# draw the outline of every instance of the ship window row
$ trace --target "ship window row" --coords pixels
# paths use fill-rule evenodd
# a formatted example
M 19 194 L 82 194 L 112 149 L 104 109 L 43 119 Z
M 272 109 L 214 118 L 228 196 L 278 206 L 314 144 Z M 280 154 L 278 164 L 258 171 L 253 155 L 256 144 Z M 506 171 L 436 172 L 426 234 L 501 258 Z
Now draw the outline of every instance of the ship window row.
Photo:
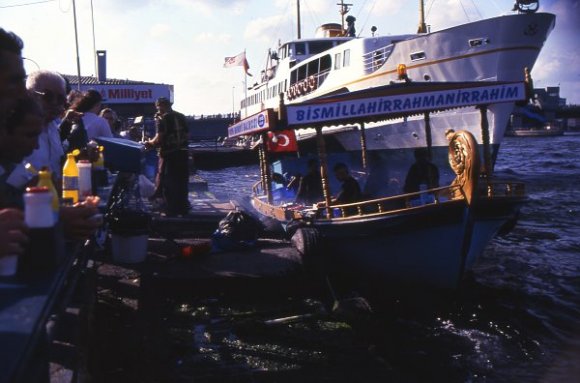
M 318 79 L 318 84 L 320 84 L 323 79 L 321 77 L 327 75 L 331 68 L 331 55 L 325 55 L 319 58 L 300 65 L 293 69 L 291 73 L 290 80 L 290 85 L 297 83 L 306 79 L 313 75 L 315 79 Z
M 257 104 L 258 104 L 268 99 L 276 97 L 278 94 L 284 92 L 286 89 L 287 85 L 285 80 L 267 88 L 241 101 L 241 107 L 243 108 Z
M 336 53 L 334 57 L 334 65 L 333 67 L 331 55 L 325 55 L 317 59 L 306 62 L 299 65 L 292 70 L 290 77 L 290 85 L 298 83 L 313 76 L 316 82 L 316 86 L 319 86 L 325 79 L 332 68 L 336 70 L 350 66 L 350 59 L 351 55 L 350 49 L 345 49 L 344 51 Z
M 339 40 L 323 40 L 321 41 L 297 42 L 286 44 L 279 48 L 278 53 L 279 58 L 283 59 L 288 57 L 306 55 L 315 55 L 321 53 L 330 49 L 335 46 L 344 42 Z

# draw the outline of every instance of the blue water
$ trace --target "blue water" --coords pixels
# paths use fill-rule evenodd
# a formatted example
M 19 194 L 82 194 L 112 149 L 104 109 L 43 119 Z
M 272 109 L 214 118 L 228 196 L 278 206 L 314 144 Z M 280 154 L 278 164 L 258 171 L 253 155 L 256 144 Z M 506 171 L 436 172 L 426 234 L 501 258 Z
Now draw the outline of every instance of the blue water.
M 455 296 L 448 299 L 392 303 L 377 311 L 374 318 L 375 356 L 386 362 L 376 369 L 376 381 L 427 382 L 580 382 L 580 149 L 580 135 L 542 138 L 505 138 L 495 168 L 497 176 L 514 178 L 525 182 L 530 201 L 522 209 L 519 223 L 508 236 L 494 239 L 476 265 L 472 276 Z M 249 192 L 251 184 L 259 179 L 257 166 L 232 168 L 218 172 L 199 172 L 209 182 L 211 190 L 220 198 L 237 198 Z M 328 365 L 329 370 L 345 367 Z M 322 379 L 325 375 L 319 371 L 317 377 Z M 349 368 L 362 368 L 355 363 Z M 365 370 L 365 382 L 370 374 Z

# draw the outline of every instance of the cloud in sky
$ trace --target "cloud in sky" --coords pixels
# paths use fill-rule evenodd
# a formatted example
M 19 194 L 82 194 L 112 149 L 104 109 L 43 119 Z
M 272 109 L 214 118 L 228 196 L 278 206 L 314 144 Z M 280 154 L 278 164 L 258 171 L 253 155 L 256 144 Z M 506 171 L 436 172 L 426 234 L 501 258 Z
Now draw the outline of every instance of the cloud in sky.
M 264 43 L 270 43 L 272 39 L 272 36 L 276 36 L 276 32 L 280 29 L 280 25 L 284 24 L 288 18 L 283 15 L 276 15 L 274 16 L 254 19 L 253 21 L 246 26 L 244 33 L 244 38 L 248 40 L 260 41 Z
M 167 24 L 161 23 L 156 23 L 158 24 L 154 24 L 149 30 L 149 33 L 150 37 L 158 39 L 159 38 L 163 38 L 168 36 L 171 31 L 171 27 Z
M 217 43 L 222 43 L 226 44 L 230 42 L 232 38 L 231 34 L 227 33 L 218 33 L 218 34 L 210 32 L 202 32 L 196 35 L 195 35 L 193 39 L 194 43 L 206 44 Z

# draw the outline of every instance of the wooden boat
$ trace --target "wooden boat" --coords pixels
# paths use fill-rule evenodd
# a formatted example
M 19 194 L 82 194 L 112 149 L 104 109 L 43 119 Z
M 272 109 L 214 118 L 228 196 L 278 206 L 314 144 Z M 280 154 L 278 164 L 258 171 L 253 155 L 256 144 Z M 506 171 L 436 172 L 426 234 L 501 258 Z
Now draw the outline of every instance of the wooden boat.
M 281 223 L 297 248 L 306 257 L 327 257 L 327 263 L 351 274 L 399 287 L 408 286 L 455 288 L 482 253 L 492 237 L 517 219 L 519 208 L 526 200 L 524 184 L 518 182 L 494 180 L 486 108 L 492 104 L 517 101 L 525 97 L 525 83 L 491 82 L 462 83 L 405 83 L 344 94 L 293 105 L 280 104 L 278 110 L 267 109 L 229 128 L 229 136 L 261 134 L 263 144 L 259 147 L 261 179 L 253 188 L 252 203 L 259 215 L 272 218 Z M 427 138 L 427 153 L 432 149 L 430 114 L 456 108 L 479 109 L 481 117 L 481 137 L 483 154 L 478 153 L 480 146 L 472 133 L 463 130 L 447 132 L 449 165 L 456 177 L 447 185 L 409 193 L 369 195 L 354 203 L 340 204 L 334 203 L 330 192 L 337 187 L 328 175 L 328 166 L 344 159 L 339 154 L 327 154 L 323 127 L 342 124 L 357 124 L 362 156 L 359 170 L 354 163 L 350 167 L 362 175 L 359 181 L 369 180 L 377 168 L 370 165 L 366 147 L 365 124 L 369 122 L 419 115 L 423 116 L 424 133 Z M 317 149 L 324 199 L 311 205 L 297 204 L 287 190 L 274 182 L 266 145 L 268 132 L 313 127 L 316 131 Z M 308 157 L 287 156 L 274 165 L 274 169 L 290 168 L 293 163 L 304 164 Z M 488 99 L 491 93 L 495 95 L 493 100 Z

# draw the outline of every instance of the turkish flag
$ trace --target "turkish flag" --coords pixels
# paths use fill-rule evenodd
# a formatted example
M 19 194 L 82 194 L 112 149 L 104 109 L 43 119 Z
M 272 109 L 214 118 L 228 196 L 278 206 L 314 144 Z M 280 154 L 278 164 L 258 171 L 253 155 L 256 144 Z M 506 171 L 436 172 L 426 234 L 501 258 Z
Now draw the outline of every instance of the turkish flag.
M 270 152 L 297 152 L 298 148 L 295 132 L 292 130 L 285 130 L 281 131 L 273 132 L 268 132 L 268 138 L 267 147 Z

